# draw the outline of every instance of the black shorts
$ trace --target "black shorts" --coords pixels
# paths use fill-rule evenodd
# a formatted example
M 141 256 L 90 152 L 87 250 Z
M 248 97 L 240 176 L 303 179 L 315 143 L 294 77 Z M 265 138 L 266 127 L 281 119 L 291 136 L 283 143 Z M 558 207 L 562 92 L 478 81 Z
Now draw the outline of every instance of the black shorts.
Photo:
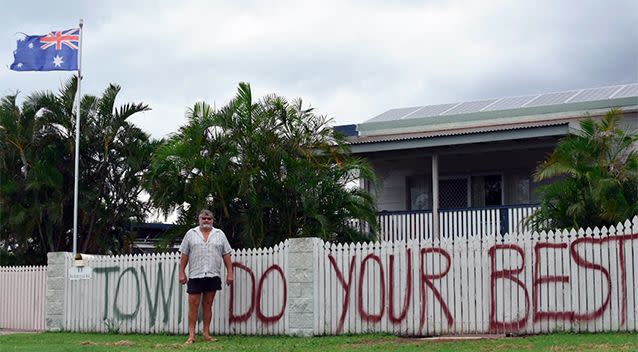
M 196 294 L 201 293 L 221 290 L 222 285 L 221 282 L 221 278 L 217 276 L 211 277 L 197 278 L 189 279 L 187 283 L 187 294 Z

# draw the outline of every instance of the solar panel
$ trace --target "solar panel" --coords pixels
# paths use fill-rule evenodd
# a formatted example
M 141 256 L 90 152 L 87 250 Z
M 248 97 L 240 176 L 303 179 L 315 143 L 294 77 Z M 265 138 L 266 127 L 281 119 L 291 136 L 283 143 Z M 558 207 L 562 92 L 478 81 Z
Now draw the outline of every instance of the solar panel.
M 638 96 L 638 84 L 630 84 L 621 89 L 618 93 L 613 96 L 613 98 L 634 97 Z
M 431 105 L 422 107 L 422 108 L 410 115 L 405 117 L 405 119 L 419 118 L 426 117 L 437 116 L 449 109 L 457 105 L 457 103 L 450 103 L 452 104 L 447 104 Z
M 550 93 L 539 95 L 532 95 L 458 103 L 443 104 L 404 108 L 392 109 L 381 114 L 365 122 L 375 122 L 410 119 L 473 113 L 482 111 L 485 112 L 501 110 L 517 109 L 527 107 L 534 107 L 554 105 L 569 103 L 589 102 L 608 99 L 632 97 L 638 97 L 638 83 L 631 84 L 567 91 Z
M 409 107 L 411 108 L 406 108 L 392 109 L 381 114 L 367 121 L 368 122 L 375 122 L 395 120 L 401 119 L 404 116 L 420 108 L 421 107 Z
M 530 107 L 550 105 L 560 104 L 565 102 L 569 98 L 575 95 L 579 91 L 570 91 L 566 92 L 561 92 L 544 94 L 535 99 L 524 107 Z
M 490 106 L 489 106 L 482 111 L 489 111 L 502 110 L 513 109 L 521 107 L 522 105 L 536 97 L 536 95 L 532 96 L 524 96 L 504 98 Z
M 581 91 L 576 96 L 569 100 L 570 103 L 591 101 L 595 100 L 599 100 L 608 99 L 612 94 L 618 90 L 622 86 L 615 86 L 609 87 L 586 89 Z
M 470 113 L 477 112 L 486 107 L 490 104 L 496 101 L 498 99 L 493 99 L 489 100 L 477 101 L 469 102 L 465 102 L 442 114 L 445 115 L 449 115 L 466 113 Z

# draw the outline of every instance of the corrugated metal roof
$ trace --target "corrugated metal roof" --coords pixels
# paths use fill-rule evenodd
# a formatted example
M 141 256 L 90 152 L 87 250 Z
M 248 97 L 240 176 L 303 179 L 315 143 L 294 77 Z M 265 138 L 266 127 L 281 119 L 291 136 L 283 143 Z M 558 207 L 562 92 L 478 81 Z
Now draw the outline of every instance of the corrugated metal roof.
M 530 122 L 517 124 L 502 124 L 494 123 L 489 125 L 485 125 L 469 127 L 463 127 L 429 131 L 424 132 L 404 133 L 377 135 L 361 136 L 348 138 L 349 144 L 359 144 L 383 142 L 391 142 L 427 138 L 449 136 L 470 134 L 488 132 L 514 130 L 538 127 L 542 127 L 562 125 L 568 124 L 573 118 L 555 119 L 554 120 Z

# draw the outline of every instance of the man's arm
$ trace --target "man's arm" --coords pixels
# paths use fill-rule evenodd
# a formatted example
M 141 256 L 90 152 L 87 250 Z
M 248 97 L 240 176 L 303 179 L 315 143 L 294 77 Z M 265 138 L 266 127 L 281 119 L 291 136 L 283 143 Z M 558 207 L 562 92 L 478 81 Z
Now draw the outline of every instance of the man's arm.
M 223 255 L 223 258 L 226 269 L 227 274 L 226 277 L 226 281 L 227 285 L 231 285 L 233 283 L 234 279 L 233 274 L 231 257 L 230 253 Z
M 187 278 L 185 273 L 185 269 L 188 263 L 188 255 L 182 254 L 180 263 L 179 278 L 179 283 L 183 285 L 187 282 Z

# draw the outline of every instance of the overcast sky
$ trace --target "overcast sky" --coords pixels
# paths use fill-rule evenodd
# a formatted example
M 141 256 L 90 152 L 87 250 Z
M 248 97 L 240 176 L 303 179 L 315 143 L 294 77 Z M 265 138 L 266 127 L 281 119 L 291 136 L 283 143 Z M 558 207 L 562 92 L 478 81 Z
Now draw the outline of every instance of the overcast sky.
M 320 113 L 334 118 L 336 124 L 360 123 L 392 108 L 513 96 L 638 82 L 638 0 L 564 1 L 557 0 L 455 1 L 428 0 L 420 1 L 114 1 L 65 1 L 57 2 L 4 0 L 0 4 L 0 96 L 19 91 L 23 96 L 35 90 L 56 89 L 72 74 L 68 72 L 14 72 L 9 70 L 18 33 L 45 34 L 50 31 L 77 27 L 78 19 L 84 18 L 83 69 L 83 93 L 98 95 L 110 82 L 122 85 L 119 102 L 145 102 L 153 109 L 134 118 L 134 122 L 157 139 L 175 131 L 184 121 L 184 110 L 201 99 L 221 107 L 234 96 L 238 82 L 245 81 L 251 84 L 254 97 L 274 93 L 291 99 L 300 97 Z

